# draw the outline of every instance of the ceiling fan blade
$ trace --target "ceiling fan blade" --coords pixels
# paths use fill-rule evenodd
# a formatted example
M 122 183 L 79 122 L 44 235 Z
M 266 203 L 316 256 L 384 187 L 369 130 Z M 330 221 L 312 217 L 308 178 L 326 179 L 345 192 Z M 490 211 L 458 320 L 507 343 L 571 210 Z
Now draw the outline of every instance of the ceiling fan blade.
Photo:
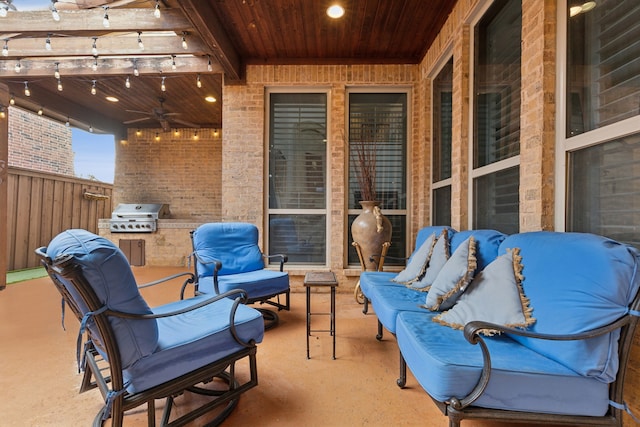
M 126 110 L 124 111 L 129 112 L 143 114 L 148 115 L 149 113 L 149 111 L 132 110 Z
M 200 128 L 200 125 L 188 121 L 177 119 L 173 119 L 173 122 L 181 124 L 188 127 L 195 128 Z
M 131 124 L 144 121 L 150 120 L 153 118 L 149 117 L 146 117 L 142 118 L 125 121 L 124 120 L 123 124 Z
M 175 112 L 167 112 L 162 115 L 167 116 L 177 116 L 182 114 L 183 113 Z

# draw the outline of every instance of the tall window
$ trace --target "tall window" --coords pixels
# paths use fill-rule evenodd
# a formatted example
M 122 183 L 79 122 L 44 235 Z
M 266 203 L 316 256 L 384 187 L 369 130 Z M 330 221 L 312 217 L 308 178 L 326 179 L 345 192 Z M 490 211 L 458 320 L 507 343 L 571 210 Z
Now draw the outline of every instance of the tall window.
M 451 181 L 452 103 L 453 59 L 451 58 L 439 72 L 433 81 L 433 129 L 432 133 L 433 149 L 432 155 L 433 173 L 433 208 L 432 221 L 434 225 L 451 225 Z
M 406 187 L 407 137 L 407 93 L 367 93 L 349 92 L 348 97 L 348 142 L 368 143 L 374 147 L 376 172 L 375 177 L 376 194 L 383 213 L 392 223 L 392 243 L 387 254 L 397 257 L 405 257 L 406 229 L 406 203 L 407 191 Z M 357 180 L 357 172 L 358 162 L 356 150 L 351 150 L 349 154 L 348 202 L 349 214 L 349 231 L 352 222 L 359 213 L 361 196 Z M 348 264 L 358 264 L 358 257 L 352 245 L 352 240 L 349 232 Z M 392 260 L 384 265 L 393 265 Z
M 473 167 L 472 171 L 473 187 L 473 229 L 489 228 L 508 233 L 516 233 L 519 229 L 519 171 L 521 64 L 521 37 L 522 17 L 521 2 L 511 0 L 496 0 L 483 16 L 474 29 L 474 100 Z
M 568 1 L 566 5 L 566 51 L 565 138 L 562 142 L 568 163 L 566 230 L 601 234 L 640 247 L 640 119 L 639 114 L 640 94 L 640 3 L 636 0 L 600 0 L 592 3 Z
M 290 264 L 304 264 L 325 265 L 327 248 L 326 237 L 327 222 L 326 218 L 327 196 L 327 147 L 326 140 L 327 118 L 327 97 L 325 93 L 271 93 L 269 97 L 269 115 L 268 240 L 269 254 L 287 253 Z

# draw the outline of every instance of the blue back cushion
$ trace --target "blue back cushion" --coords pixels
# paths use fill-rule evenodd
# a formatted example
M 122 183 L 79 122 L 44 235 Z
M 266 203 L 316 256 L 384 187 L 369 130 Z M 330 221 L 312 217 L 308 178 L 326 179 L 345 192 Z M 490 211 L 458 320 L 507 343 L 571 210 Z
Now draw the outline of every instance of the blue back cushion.
M 217 274 L 226 275 L 247 272 L 264 269 L 264 262 L 261 250 L 258 245 L 258 229 L 254 224 L 246 223 L 208 223 L 200 226 L 193 233 L 193 246 L 199 257 L 206 261 L 214 259 L 222 261 L 222 268 Z M 198 263 L 196 267 L 199 277 L 213 276 L 214 265 Z
M 507 236 L 499 231 L 487 229 L 480 229 L 476 230 L 470 230 L 460 231 L 454 234 L 451 239 L 451 253 L 455 252 L 459 245 L 472 235 L 476 242 L 476 253 L 477 267 L 476 271 L 480 271 L 497 258 L 499 248 L 501 244 Z
M 47 256 L 53 259 L 61 255 L 73 255 L 76 263 L 80 266 L 84 276 L 100 301 L 111 310 L 137 314 L 152 314 L 151 310 L 140 294 L 128 261 L 120 249 L 107 239 L 84 230 L 72 229 L 61 233 L 52 240 L 47 248 Z M 156 319 L 138 320 L 110 317 L 109 321 L 117 341 L 123 368 L 126 368 L 141 358 L 152 353 L 157 346 L 158 332 Z M 88 306 L 79 299 L 79 295 L 71 283 L 61 278 L 67 288 L 75 298 L 79 308 L 86 314 Z M 101 338 L 92 322 L 88 322 L 96 345 L 101 348 Z
M 573 334 L 583 332 L 609 324 L 625 314 L 640 285 L 640 278 L 637 272 L 640 256 L 640 251 L 601 236 L 583 233 L 531 232 L 512 235 L 506 238 L 500 246 L 500 254 L 504 254 L 507 248 L 519 248 L 522 258 L 523 292 L 528 297 L 536 323 L 529 329 L 539 333 L 556 334 Z M 579 373 L 606 382 L 614 381 L 618 368 L 618 331 L 584 341 L 551 341 L 512 336 L 516 340 L 530 348 L 559 362 Z

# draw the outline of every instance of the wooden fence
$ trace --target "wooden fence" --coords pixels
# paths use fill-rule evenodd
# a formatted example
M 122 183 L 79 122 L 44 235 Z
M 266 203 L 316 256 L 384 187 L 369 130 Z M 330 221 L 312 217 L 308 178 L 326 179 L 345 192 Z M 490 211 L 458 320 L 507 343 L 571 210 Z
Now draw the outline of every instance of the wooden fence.
M 110 218 L 112 211 L 112 198 L 113 185 L 95 181 L 60 175 L 44 173 L 20 168 L 8 167 L 8 214 L 7 229 L 8 259 L 7 271 L 23 269 L 40 265 L 34 251 L 37 247 L 46 246 L 55 235 L 69 228 L 81 228 L 98 233 L 98 218 Z

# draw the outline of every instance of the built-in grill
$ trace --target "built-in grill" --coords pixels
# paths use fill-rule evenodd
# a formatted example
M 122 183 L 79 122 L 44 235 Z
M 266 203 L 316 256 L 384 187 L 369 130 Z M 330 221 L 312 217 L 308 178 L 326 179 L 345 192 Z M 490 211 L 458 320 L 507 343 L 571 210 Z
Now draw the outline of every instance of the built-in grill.
M 142 204 L 119 204 L 113 212 L 110 222 L 110 232 L 137 233 L 147 232 L 149 233 L 157 231 L 157 219 L 165 219 L 170 217 L 169 204 L 140 203 Z

